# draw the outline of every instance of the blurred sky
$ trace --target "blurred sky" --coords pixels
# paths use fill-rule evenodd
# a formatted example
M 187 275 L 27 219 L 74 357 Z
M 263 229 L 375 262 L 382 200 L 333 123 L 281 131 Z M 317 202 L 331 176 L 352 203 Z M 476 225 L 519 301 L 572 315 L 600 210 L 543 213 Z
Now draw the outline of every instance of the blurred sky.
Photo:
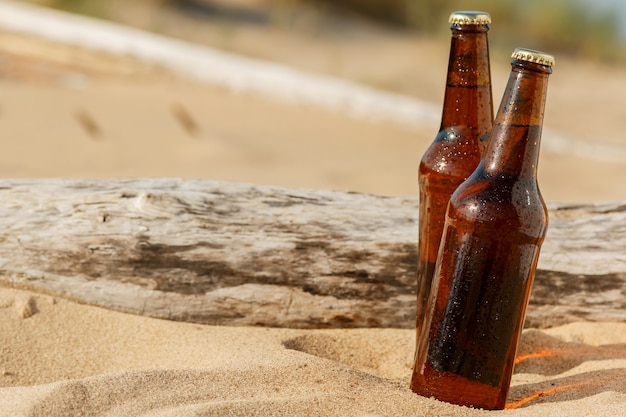
M 626 0 L 577 0 L 587 6 L 592 10 L 604 11 L 608 10 L 612 10 L 616 12 L 619 20 L 620 28 L 620 32 L 622 36 L 626 38 Z

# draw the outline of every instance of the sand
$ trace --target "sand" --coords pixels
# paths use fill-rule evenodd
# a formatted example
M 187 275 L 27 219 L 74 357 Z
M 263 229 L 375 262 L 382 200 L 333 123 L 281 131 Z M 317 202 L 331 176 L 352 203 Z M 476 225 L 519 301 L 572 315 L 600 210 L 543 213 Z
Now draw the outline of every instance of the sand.
M 390 416 L 405 415 L 434 416 L 480 416 L 491 412 L 455 406 L 415 395 L 408 387 L 414 344 L 414 331 L 397 329 L 309 330 L 209 326 L 165 321 L 119 313 L 15 289 L 0 289 L 0 333 L 1 337 L 0 384 L 0 416 L 161 416 L 248 415 Z M 509 416 L 621 416 L 626 402 L 626 324 L 606 323 L 575 323 L 554 329 L 525 331 L 520 348 L 520 357 L 509 397 Z
M 438 122 L 416 126 L 354 118 L 318 107 L 282 102 L 217 86 L 202 85 L 126 57 L 111 57 L 2 32 L 3 49 L 0 85 L 0 136 L 4 146 L 0 158 L 0 177 L 195 177 L 276 185 L 393 194 L 415 194 L 417 161 L 434 136 Z M 207 415 L 363 416 L 478 416 L 492 413 L 455 406 L 416 396 L 408 388 L 414 349 L 414 331 L 397 329 L 309 330 L 206 326 L 133 316 L 21 290 L 0 287 L 0 416 L 203 416 Z M 620 112 L 626 101 L 625 71 L 586 63 L 559 61 L 550 84 L 546 129 L 577 139 L 560 147 L 557 135 L 549 135 L 540 160 L 540 184 L 546 200 L 587 202 L 624 199 L 626 163 L 620 159 L 626 143 L 621 132 Z M 550 329 L 527 329 L 523 335 L 506 414 L 512 416 L 622 416 L 626 407 L 626 323 L 578 323 Z M 446 46 L 379 39 L 387 65 L 365 67 L 367 37 L 338 45 L 332 58 L 348 64 L 334 72 L 414 94 L 433 103 L 440 103 L 444 78 L 432 81 L 442 66 L 433 54 L 446 59 Z M 314 58 L 296 51 L 304 44 L 290 37 L 292 65 L 316 68 L 325 56 L 306 38 Z M 494 64 L 494 101 L 499 101 L 508 68 Z M 232 41 L 240 49 L 251 49 L 259 33 L 246 33 Z M 404 76 L 403 81 L 391 82 L 388 71 Z M 408 80 L 407 67 L 421 76 Z M 255 51 L 272 53 L 266 44 Z M 285 39 L 273 34 L 272 41 Z

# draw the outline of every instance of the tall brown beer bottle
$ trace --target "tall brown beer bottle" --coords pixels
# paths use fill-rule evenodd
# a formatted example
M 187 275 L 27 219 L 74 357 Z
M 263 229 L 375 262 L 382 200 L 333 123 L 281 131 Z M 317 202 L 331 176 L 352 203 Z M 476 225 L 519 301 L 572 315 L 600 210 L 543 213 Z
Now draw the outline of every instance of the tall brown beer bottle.
M 421 395 L 457 404 L 489 409 L 504 408 L 539 253 L 547 228 L 547 211 L 536 181 L 538 157 L 548 77 L 554 60 L 551 55 L 524 49 L 515 49 L 512 58 L 512 69 L 483 159 L 473 173 L 453 194 L 449 204 L 422 337 L 419 342 L 411 384 L 412 390 Z
M 487 31 L 491 22 L 490 14 L 483 12 L 463 12 L 452 12 L 449 19 L 452 35 L 446 85 L 440 129 L 434 141 L 423 155 L 419 168 L 420 209 L 419 214 L 419 255 L 417 289 L 417 334 L 418 340 L 431 285 L 433 272 L 444 224 L 445 211 L 450 197 L 454 191 L 474 170 L 478 164 L 493 122 L 493 109 Z

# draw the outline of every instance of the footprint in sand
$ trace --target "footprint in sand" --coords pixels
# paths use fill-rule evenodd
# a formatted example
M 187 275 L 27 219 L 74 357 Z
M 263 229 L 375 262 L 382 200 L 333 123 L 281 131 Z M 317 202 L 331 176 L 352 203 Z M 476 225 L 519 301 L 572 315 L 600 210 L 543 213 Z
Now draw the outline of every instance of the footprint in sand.
M 29 318 L 31 317 L 39 312 L 36 299 L 33 297 L 27 297 L 23 298 L 19 298 L 14 300 L 13 306 L 21 318 L 25 319 Z
M 412 354 L 414 349 L 411 338 L 406 338 L 406 331 L 395 329 L 381 329 L 380 334 L 388 342 L 383 344 L 375 343 L 365 336 L 365 330 L 359 329 L 344 330 L 338 331 L 321 331 L 316 334 L 310 334 L 296 337 L 282 342 L 285 348 L 302 352 L 338 362 L 379 377 L 400 380 L 405 380 L 411 371 L 413 358 Z

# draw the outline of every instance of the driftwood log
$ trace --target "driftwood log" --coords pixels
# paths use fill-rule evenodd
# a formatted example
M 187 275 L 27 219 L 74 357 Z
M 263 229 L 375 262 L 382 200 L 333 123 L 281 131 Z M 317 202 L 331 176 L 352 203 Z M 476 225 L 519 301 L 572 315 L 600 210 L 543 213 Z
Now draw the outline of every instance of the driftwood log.
M 0 183 L 0 284 L 33 290 L 98 306 L 160 318 L 211 324 L 276 326 L 306 328 L 333 327 L 413 327 L 415 310 L 417 215 L 417 197 L 389 197 L 355 193 L 292 189 L 200 180 L 150 179 L 99 181 L 63 180 L 5 180 Z M 626 320 L 626 203 L 590 205 L 550 204 L 550 230 L 544 244 L 527 317 L 527 326 L 544 327 L 579 320 Z

